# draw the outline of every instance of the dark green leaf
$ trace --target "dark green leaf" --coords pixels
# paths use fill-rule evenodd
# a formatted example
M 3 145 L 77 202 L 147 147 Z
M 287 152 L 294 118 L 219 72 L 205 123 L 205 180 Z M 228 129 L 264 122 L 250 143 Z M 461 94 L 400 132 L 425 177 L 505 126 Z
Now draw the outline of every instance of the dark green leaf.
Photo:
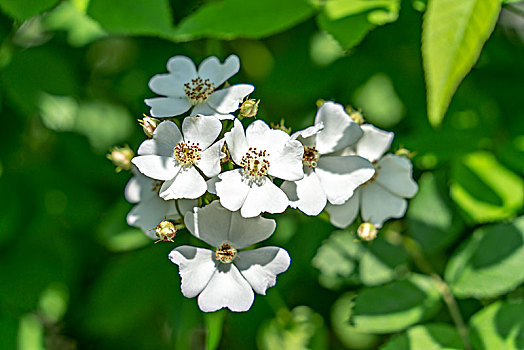
M 400 350 L 423 349 L 442 350 L 463 349 L 463 343 L 459 334 L 455 328 L 447 324 L 427 324 L 410 328 L 406 332 L 391 339 L 383 346 L 379 349 L 384 350 Z
M 360 43 L 366 35 L 374 26 L 374 25 L 369 22 L 366 14 L 359 14 L 350 16 L 335 20 L 330 20 L 324 13 L 320 13 L 317 18 L 318 24 L 321 29 L 333 36 L 338 42 L 343 49 L 348 50 Z
M 0 0 L 0 8 L 7 14 L 15 19 L 20 20 L 24 20 L 34 16 L 42 12 L 51 8 L 61 0 Z

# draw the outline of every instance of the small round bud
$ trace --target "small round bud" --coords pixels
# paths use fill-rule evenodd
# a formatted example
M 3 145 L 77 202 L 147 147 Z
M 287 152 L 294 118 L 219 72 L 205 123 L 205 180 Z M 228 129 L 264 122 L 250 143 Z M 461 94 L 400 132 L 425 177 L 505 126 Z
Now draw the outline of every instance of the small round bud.
M 240 116 L 246 118 L 256 118 L 257 112 L 258 112 L 259 104 L 260 100 L 248 99 L 246 99 L 242 104 L 240 107 Z
M 122 170 L 130 170 L 132 167 L 131 159 L 134 157 L 134 152 L 127 145 L 123 147 L 113 147 L 110 151 L 110 153 L 106 155 L 107 159 L 111 160 L 116 167 L 116 172 L 120 172 Z
M 177 230 L 175 226 L 172 222 L 167 220 L 162 220 L 155 228 L 155 232 L 157 236 L 160 239 L 155 242 L 156 243 L 162 241 L 167 241 L 174 242 L 173 239 L 176 236 Z
M 348 114 L 354 122 L 360 125 L 364 124 L 365 121 L 363 116 L 360 110 L 356 109 L 355 109 L 351 106 L 347 105 L 345 109 Z
M 371 241 L 375 239 L 377 237 L 378 231 L 374 225 L 368 222 L 364 222 L 358 227 L 357 232 L 359 238 L 365 241 Z
M 323 99 L 317 99 L 316 104 L 317 108 L 320 108 L 325 102 L 325 100 Z
M 412 159 L 415 156 L 416 152 L 412 152 L 409 150 L 405 148 L 400 148 L 394 153 L 397 155 L 407 157 L 408 159 Z
M 161 121 L 157 119 L 143 114 L 144 118 L 142 119 L 138 119 L 139 124 L 142 126 L 144 132 L 147 137 L 152 138 L 154 132 L 156 128 L 160 122 Z

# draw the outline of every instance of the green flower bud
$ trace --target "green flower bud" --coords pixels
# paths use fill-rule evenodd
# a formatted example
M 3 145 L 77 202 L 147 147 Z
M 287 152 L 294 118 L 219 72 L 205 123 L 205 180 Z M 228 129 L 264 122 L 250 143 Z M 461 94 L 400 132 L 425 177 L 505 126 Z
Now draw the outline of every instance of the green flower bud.
M 358 227 L 357 232 L 359 238 L 365 241 L 371 241 L 375 239 L 377 237 L 378 231 L 374 225 L 368 222 L 364 222 Z
M 240 107 L 240 116 L 246 118 L 256 118 L 257 113 L 258 111 L 258 107 L 260 100 L 248 99 L 246 99 L 242 104 Z
M 127 145 L 123 147 L 118 147 L 116 146 L 111 149 L 109 154 L 106 155 L 107 158 L 112 161 L 112 162 L 116 167 L 116 172 L 120 172 L 122 170 L 130 170 L 132 167 L 131 159 L 134 157 L 134 152 Z
M 157 119 L 143 114 L 144 118 L 142 119 L 138 119 L 139 124 L 142 126 L 144 132 L 147 137 L 152 138 L 154 132 L 156 128 L 160 122 L 161 121 Z

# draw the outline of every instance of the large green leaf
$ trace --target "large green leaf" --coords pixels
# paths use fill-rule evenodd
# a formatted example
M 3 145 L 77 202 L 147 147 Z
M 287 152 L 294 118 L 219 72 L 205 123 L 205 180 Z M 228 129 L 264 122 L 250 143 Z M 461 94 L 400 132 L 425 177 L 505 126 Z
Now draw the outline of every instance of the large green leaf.
M 493 350 L 491 349 L 517 350 L 524 349 L 524 301 L 508 301 L 504 302 L 500 301 L 494 303 L 476 313 L 470 320 L 470 334 L 471 342 L 475 350 Z
M 0 0 L 0 7 L 5 13 L 14 18 L 20 20 L 24 20 L 34 16 L 42 12 L 51 8 L 59 2 L 59 0 Z
M 168 0 L 113 0 L 109 1 L 105 0 L 90 0 L 87 12 L 90 16 L 100 23 L 106 30 L 113 33 L 130 35 L 148 35 L 169 36 L 173 29 L 172 25 L 171 10 Z
M 466 214 L 466 218 L 472 223 L 486 223 L 514 216 L 522 208 L 524 201 L 524 181 L 518 176 L 502 166 L 492 154 L 485 152 L 475 152 L 464 157 L 461 163 L 455 164 L 452 174 L 451 197 Z
M 196 12 L 183 19 L 175 32 L 174 40 L 187 41 L 204 37 L 210 37 L 223 39 L 246 38 L 261 38 L 282 31 L 303 21 L 312 16 L 315 10 L 313 6 L 306 0 L 267 0 L 263 1 L 251 0 L 226 0 L 217 2 L 209 2 L 200 7 Z
M 493 30 L 501 5 L 500 0 L 430 0 L 424 18 L 422 40 L 422 52 L 427 90 L 428 117 L 431 124 L 435 126 L 440 124 L 456 89 L 478 58 L 483 45 Z
M 524 217 L 520 217 L 512 222 L 483 227 L 475 231 L 470 239 L 462 245 L 458 252 L 450 258 L 445 273 L 445 279 L 449 283 L 454 294 L 459 297 L 465 298 L 469 297 L 484 298 L 494 297 L 512 290 L 524 281 Z
M 463 343 L 459 334 L 455 328 L 447 324 L 426 324 L 413 327 L 409 329 L 404 333 L 390 339 L 384 346 L 379 349 L 384 350 L 400 350 L 423 349 L 442 350 L 463 349 Z
M 351 316 L 350 321 L 357 329 L 364 332 L 379 333 L 390 333 L 400 331 L 433 315 L 437 312 L 440 307 L 440 293 L 435 283 L 428 277 L 420 275 L 413 275 L 407 279 L 394 281 L 388 284 L 376 287 L 363 288 L 355 299 L 353 312 Z

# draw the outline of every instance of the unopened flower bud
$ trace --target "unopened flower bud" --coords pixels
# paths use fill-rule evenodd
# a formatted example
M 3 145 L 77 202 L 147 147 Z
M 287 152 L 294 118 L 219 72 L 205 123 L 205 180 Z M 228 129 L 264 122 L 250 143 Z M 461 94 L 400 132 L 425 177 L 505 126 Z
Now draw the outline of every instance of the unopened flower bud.
M 371 241 L 375 239 L 377 237 L 378 231 L 374 225 L 368 222 L 364 222 L 358 227 L 357 232 L 359 238 L 365 241 Z
M 111 152 L 105 156 L 116 166 L 116 172 L 120 172 L 122 170 L 130 170 L 132 167 L 131 159 L 134 157 L 134 152 L 127 145 L 123 147 L 114 147 L 110 150 Z
M 256 118 L 257 113 L 260 100 L 248 99 L 246 99 L 242 104 L 240 107 L 240 116 L 246 118 Z
M 175 226 L 172 222 L 167 220 L 162 220 L 155 228 L 155 232 L 158 238 L 159 238 L 155 243 L 162 241 L 167 241 L 174 242 L 173 239 L 176 235 L 177 230 Z
M 409 150 L 405 148 L 400 148 L 394 153 L 397 155 L 407 157 L 408 159 L 412 159 L 416 153 L 417 152 L 412 152 Z
M 142 119 L 138 119 L 139 124 L 141 125 L 146 136 L 150 138 L 153 137 L 153 134 L 156 128 L 160 122 L 161 121 L 157 119 L 143 114 L 144 118 Z
M 362 125 L 365 121 L 363 116 L 360 110 L 356 109 L 355 109 L 351 106 L 347 105 L 345 109 L 348 114 L 354 122 L 360 125 Z

